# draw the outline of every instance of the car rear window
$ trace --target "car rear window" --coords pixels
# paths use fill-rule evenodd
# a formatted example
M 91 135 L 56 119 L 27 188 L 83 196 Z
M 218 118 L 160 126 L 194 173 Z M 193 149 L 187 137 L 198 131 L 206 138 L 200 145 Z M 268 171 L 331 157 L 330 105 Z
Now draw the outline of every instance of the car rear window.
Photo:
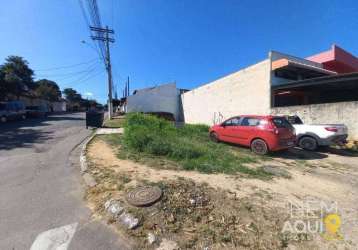
M 0 104 L 0 110 L 6 110 L 6 105 L 1 103 Z
M 272 122 L 274 123 L 277 128 L 292 128 L 292 126 L 288 121 L 288 120 L 282 117 L 275 117 L 277 118 L 272 118 Z

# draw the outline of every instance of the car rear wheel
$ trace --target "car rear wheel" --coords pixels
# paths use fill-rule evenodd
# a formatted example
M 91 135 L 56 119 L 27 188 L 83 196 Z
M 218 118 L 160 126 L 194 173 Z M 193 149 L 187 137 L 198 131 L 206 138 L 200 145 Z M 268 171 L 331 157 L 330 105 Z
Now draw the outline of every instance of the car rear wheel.
M 7 122 L 7 117 L 3 116 L 0 118 L 1 123 L 3 123 Z
M 260 155 L 264 155 L 268 153 L 268 147 L 265 141 L 261 139 L 255 139 L 251 144 L 251 148 L 252 152 L 253 152 Z
M 317 146 L 317 142 L 314 138 L 310 137 L 301 137 L 303 138 L 299 139 L 299 147 L 300 147 L 306 150 L 313 151 L 317 149 L 318 145 Z
M 218 136 L 216 132 L 211 132 L 210 135 L 210 139 L 214 142 L 219 142 Z

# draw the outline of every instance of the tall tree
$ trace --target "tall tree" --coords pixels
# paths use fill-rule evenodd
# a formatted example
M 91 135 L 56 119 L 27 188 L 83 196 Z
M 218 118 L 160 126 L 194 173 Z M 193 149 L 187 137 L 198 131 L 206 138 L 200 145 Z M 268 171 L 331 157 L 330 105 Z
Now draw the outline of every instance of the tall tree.
M 3 100 L 5 98 L 7 90 L 6 92 L 6 83 L 4 79 L 4 74 L 1 68 L 0 69 L 0 100 Z
M 66 100 L 70 101 L 71 102 L 80 102 L 82 100 L 82 96 L 75 90 L 71 88 L 67 88 L 63 90 L 63 94 L 65 95 Z
M 58 101 L 61 97 L 61 92 L 59 87 L 56 82 L 45 79 L 41 79 L 41 80 L 35 82 L 36 87 L 35 90 L 36 95 L 40 98 L 45 100 L 52 101 Z
M 18 98 L 22 93 L 26 92 L 30 89 L 33 89 L 35 86 L 33 80 L 33 75 L 34 73 L 32 69 L 30 69 L 29 64 L 26 60 L 21 57 L 17 56 L 8 56 L 5 60 L 6 62 L 0 66 L 0 70 L 2 71 L 3 76 L 3 80 L 2 85 L 6 92 L 16 95 Z

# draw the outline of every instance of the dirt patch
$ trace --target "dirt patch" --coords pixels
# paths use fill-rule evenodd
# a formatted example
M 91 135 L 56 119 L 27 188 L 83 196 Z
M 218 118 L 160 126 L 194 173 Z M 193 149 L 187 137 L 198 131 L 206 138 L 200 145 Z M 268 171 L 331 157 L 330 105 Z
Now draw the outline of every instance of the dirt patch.
M 312 174 L 307 174 L 307 169 L 300 167 L 300 163 L 295 163 L 290 166 L 288 162 L 267 162 L 264 164 L 269 164 L 289 170 L 294 180 L 282 178 L 276 178 L 270 181 L 264 181 L 256 179 L 239 178 L 239 176 L 222 174 L 204 174 L 193 171 L 170 170 L 151 168 L 145 165 L 129 160 L 119 159 L 112 148 L 105 142 L 101 140 L 96 140 L 88 152 L 89 157 L 94 164 L 100 168 L 109 168 L 116 172 L 132 176 L 136 179 L 141 179 L 153 182 L 158 182 L 162 180 L 174 180 L 180 177 L 190 179 L 196 182 L 202 183 L 206 183 L 214 188 L 221 188 L 235 193 L 240 196 L 249 196 L 259 190 L 269 190 L 282 196 L 290 199 L 302 198 L 306 196 L 313 196 L 322 197 L 326 199 L 330 198 L 337 199 L 341 197 L 343 193 L 347 193 L 352 187 L 343 183 L 337 183 L 336 181 L 324 178 L 319 174 L 313 174 L 318 170 L 312 170 L 312 165 L 309 169 Z M 330 171 L 328 166 L 322 165 L 327 168 L 326 172 Z
M 140 209 L 128 206 L 131 211 L 141 218 L 141 227 L 133 231 L 128 232 L 137 239 L 141 247 L 154 248 L 146 243 L 147 232 L 152 232 L 160 238 L 171 238 L 178 242 L 183 249 L 211 247 L 209 249 L 278 249 L 294 245 L 300 249 L 328 247 L 327 242 L 323 241 L 318 237 L 312 238 L 290 239 L 282 238 L 280 234 L 284 221 L 288 218 L 287 201 L 299 202 L 308 198 L 313 198 L 328 202 L 337 201 L 342 219 L 342 232 L 347 240 L 336 244 L 350 248 L 357 240 L 357 226 L 351 218 L 358 218 L 356 209 L 357 193 L 356 171 L 347 163 L 340 163 L 329 157 L 323 160 L 297 161 L 289 159 L 281 159 L 263 163 L 281 168 L 290 173 L 291 178 L 274 178 L 269 181 L 254 179 L 243 178 L 239 175 L 211 174 L 204 174 L 193 171 L 183 171 L 152 168 L 142 164 L 128 160 L 119 159 L 116 154 L 120 148 L 114 149 L 97 137 L 88 148 L 88 156 L 90 160 L 90 170 L 98 182 L 98 186 L 88 191 L 87 198 L 96 214 L 103 215 L 103 205 L 106 199 L 111 198 L 123 199 L 126 192 L 133 187 L 150 184 L 160 185 L 164 192 L 163 200 L 154 206 L 147 209 Z M 200 203 L 194 202 L 198 198 Z

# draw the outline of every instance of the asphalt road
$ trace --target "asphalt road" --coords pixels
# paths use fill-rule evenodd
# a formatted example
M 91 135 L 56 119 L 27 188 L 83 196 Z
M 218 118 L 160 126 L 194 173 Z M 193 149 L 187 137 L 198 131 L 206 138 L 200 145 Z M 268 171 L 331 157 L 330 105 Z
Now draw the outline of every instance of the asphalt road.
M 80 249 L 95 250 L 126 249 L 125 240 L 120 238 L 106 225 L 98 221 L 91 219 L 91 214 L 83 199 L 85 188 L 80 174 L 79 163 L 79 154 L 80 150 L 78 146 L 91 132 L 84 127 L 84 114 L 77 113 L 51 116 L 45 119 L 36 119 L 0 124 L 0 250 L 8 250 L 30 250 L 53 249 L 45 246 L 56 244 L 63 244 L 61 250 L 69 249 L 74 250 Z M 59 232 L 66 235 L 66 239 L 55 234 Z M 49 237 L 56 243 L 48 243 Z M 67 225 L 73 225 L 64 228 L 60 228 Z

